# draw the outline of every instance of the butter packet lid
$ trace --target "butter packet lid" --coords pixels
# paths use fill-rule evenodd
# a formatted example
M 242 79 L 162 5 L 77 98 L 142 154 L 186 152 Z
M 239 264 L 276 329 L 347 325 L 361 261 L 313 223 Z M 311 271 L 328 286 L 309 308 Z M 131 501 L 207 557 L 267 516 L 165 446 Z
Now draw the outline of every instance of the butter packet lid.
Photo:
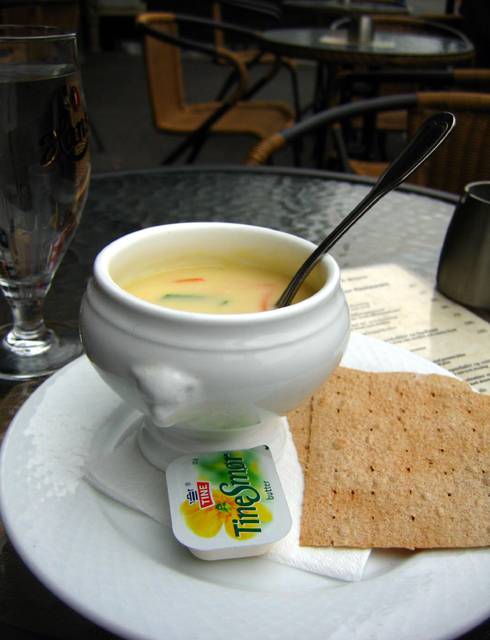
M 179 458 L 170 463 L 166 471 L 167 484 L 173 532 L 178 541 L 189 548 L 192 553 L 201 559 L 212 560 L 260 555 L 288 533 L 292 523 L 290 514 L 269 447 L 264 445 L 253 448 L 233 451 L 207 452 Z

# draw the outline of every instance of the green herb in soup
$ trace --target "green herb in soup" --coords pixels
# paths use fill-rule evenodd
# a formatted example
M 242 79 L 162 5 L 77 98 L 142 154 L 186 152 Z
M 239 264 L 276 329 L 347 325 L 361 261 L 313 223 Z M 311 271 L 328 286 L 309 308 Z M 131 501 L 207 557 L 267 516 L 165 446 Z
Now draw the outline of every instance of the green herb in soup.
M 259 312 L 271 309 L 290 280 L 290 276 L 264 267 L 222 259 L 203 260 L 202 258 L 190 258 L 186 262 L 167 266 L 156 272 L 136 278 L 121 285 L 126 291 L 149 302 L 166 307 L 193 312 L 226 314 Z M 314 290 L 304 284 L 296 297 L 295 303 L 314 294 Z

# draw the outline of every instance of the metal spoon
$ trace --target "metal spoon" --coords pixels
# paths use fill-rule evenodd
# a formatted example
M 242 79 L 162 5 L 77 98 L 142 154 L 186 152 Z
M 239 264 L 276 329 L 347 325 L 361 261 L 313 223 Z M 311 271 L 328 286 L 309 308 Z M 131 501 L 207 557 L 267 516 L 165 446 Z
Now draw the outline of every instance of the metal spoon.
M 302 283 L 320 259 L 344 234 L 351 226 L 379 200 L 389 192 L 401 184 L 410 174 L 422 164 L 443 141 L 454 127 L 456 120 L 454 114 L 447 112 L 441 112 L 428 118 L 421 126 L 412 139 L 386 169 L 366 196 L 318 246 L 297 271 L 275 305 L 276 309 L 289 305 Z

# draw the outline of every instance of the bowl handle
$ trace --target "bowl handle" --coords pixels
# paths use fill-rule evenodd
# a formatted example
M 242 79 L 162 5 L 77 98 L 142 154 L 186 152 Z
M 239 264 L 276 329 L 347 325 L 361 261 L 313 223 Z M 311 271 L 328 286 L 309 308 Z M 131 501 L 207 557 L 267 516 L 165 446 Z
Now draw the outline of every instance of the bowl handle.
M 131 375 L 143 398 L 151 419 L 154 424 L 160 427 L 170 427 L 184 419 L 192 407 L 193 414 L 197 406 L 201 405 L 204 399 L 202 382 L 195 376 L 171 366 L 158 364 L 160 365 L 138 365 L 131 368 Z

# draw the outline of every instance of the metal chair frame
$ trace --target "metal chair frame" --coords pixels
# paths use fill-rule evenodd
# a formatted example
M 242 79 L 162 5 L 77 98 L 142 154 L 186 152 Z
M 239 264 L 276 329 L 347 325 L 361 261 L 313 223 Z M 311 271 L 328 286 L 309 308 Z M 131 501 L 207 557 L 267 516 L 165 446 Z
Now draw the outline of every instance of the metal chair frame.
M 217 49 L 211 45 L 186 37 L 164 31 L 151 24 L 152 20 L 162 19 L 168 22 L 174 21 L 176 26 L 206 26 L 214 29 L 218 25 L 215 21 L 204 18 L 178 14 L 158 13 L 149 13 L 138 16 L 136 23 L 138 29 L 146 36 L 171 45 L 180 49 L 202 53 L 213 61 L 224 61 L 233 67 L 237 79 L 233 88 L 233 92 L 229 92 L 210 115 L 194 130 L 163 160 L 163 164 L 170 164 L 176 160 L 186 151 L 191 150 L 185 162 L 190 163 L 194 161 L 207 139 L 214 125 L 220 122 L 223 117 L 234 108 L 240 108 L 239 102 L 243 103 L 250 102 L 251 98 L 278 72 L 280 65 L 279 58 L 268 72 L 252 83 L 246 68 L 240 60 L 230 51 L 226 49 Z M 253 32 L 231 25 L 225 25 L 219 23 L 219 27 L 257 42 L 261 40 Z M 147 54 L 146 59 L 147 71 L 150 63 Z M 155 100 L 151 100 L 155 116 Z M 291 122 L 294 117 L 291 111 Z M 286 105 L 282 102 L 282 106 L 286 109 Z

